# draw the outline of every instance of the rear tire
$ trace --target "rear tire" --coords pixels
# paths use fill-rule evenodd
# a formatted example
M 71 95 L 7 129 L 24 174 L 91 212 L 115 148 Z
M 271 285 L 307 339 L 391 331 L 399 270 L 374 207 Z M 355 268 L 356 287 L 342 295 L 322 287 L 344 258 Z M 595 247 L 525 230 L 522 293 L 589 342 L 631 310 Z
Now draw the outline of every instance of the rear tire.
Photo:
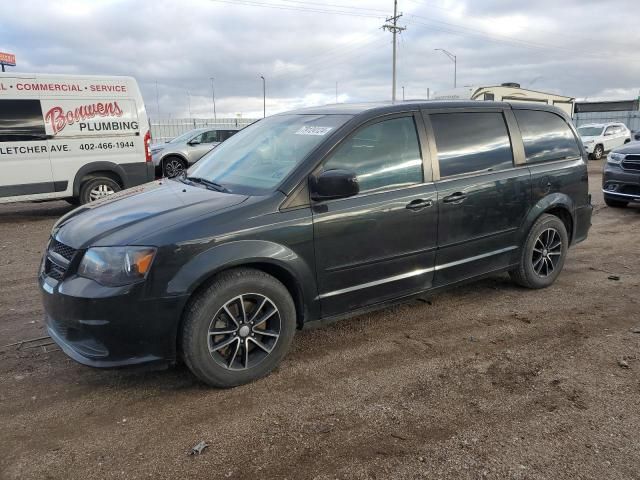
M 190 370 L 201 380 L 211 386 L 225 388 L 241 385 L 255 380 L 267 375 L 278 365 L 289 349 L 296 329 L 296 312 L 293 300 L 285 286 L 275 278 L 259 270 L 240 268 L 221 273 L 212 283 L 193 298 L 186 310 L 180 344 L 184 361 Z
M 112 178 L 104 176 L 98 176 L 96 177 L 91 177 L 83 181 L 80 187 L 79 202 L 82 205 L 98 200 L 121 190 L 120 185 Z
M 543 214 L 532 226 L 522 249 L 520 261 L 517 268 L 509 272 L 512 280 L 516 283 L 526 288 L 537 289 L 548 287 L 554 282 L 562 270 L 566 256 L 569 241 L 565 225 L 558 217 L 548 214 Z
M 608 207 L 615 208 L 623 208 L 627 207 L 628 203 L 629 202 L 610 199 L 605 197 L 604 199 L 605 203 Z

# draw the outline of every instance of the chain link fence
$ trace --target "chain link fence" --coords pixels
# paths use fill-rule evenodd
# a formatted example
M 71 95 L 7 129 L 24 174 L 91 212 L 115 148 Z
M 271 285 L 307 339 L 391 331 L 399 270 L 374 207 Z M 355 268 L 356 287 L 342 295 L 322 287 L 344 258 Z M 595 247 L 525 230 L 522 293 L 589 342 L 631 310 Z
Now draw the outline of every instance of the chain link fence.
M 184 133 L 195 128 L 214 127 L 224 128 L 235 127 L 241 128 L 254 122 L 258 119 L 238 118 L 218 118 L 217 120 L 211 119 L 164 119 L 156 120 L 150 118 L 152 138 L 152 143 L 163 143 Z
M 632 131 L 640 131 L 640 111 L 610 111 L 608 112 L 579 112 L 574 115 L 574 122 L 576 126 L 579 126 L 590 123 L 603 123 L 616 122 L 623 123 Z

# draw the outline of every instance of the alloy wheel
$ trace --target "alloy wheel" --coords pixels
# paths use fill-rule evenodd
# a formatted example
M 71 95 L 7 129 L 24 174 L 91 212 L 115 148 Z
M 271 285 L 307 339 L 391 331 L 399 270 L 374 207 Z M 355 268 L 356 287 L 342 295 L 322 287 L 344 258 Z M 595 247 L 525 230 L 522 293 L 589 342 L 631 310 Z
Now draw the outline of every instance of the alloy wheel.
M 185 170 L 183 163 L 181 161 L 173 159 L 169 161 L 165 164 L 165 173 L 167 178 L 173 178 L 181 175 Z
M 90 201 L 94 201 L 107 196 L 115 193 L 114 189 L 109 186 L 110 185 L 104 184 L 99 184 L 94 187 L 89 193 Z
M 598 160 L 602 158 L 603 154 L 603 150 L 601 146 L 597 145 L 594 151 L 594 158 Z
M 218 311 L 211 320 L 208 331 L 208 346 L 211 357 L 220 365 L 229 370 L 244 370 L 254 367 L 268 356 L 273 350 L 280 336 L 281 324 L 280 314 L 273 301 L 264 295 L 253 293 L 246 293 L 238 296 L 228 301 Z
M 562 238 L 559 232 L 554 228 L 547 228 L 539 235 L 534 244 L 532 255 L 532 260 L 533 269 L 538 276 L 546 277 L 553 273 L 557 266 L 562 254 Z

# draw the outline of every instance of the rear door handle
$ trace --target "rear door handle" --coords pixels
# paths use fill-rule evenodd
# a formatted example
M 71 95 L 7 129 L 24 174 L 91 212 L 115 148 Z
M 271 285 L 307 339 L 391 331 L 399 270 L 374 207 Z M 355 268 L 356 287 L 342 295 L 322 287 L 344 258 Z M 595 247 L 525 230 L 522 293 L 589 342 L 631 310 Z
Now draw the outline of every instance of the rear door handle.
M 406 205 L 406 208 L 412 210 L 419 210 L 425 208 L 432 207 L 433 203 L 432 199 L 417 199 L 412 201 Z
M 455 203 L 453 204 L 461 203 L 467 198 L 466 194 L 462 192 L 457 192 L 443 198 L 443 202 L 446 203 Z

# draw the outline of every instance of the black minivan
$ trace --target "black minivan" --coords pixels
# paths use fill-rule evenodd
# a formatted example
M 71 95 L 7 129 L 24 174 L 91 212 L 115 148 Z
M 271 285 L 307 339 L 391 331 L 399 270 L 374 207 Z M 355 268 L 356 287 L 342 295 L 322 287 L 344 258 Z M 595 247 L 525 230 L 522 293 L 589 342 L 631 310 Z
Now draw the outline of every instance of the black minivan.
M 112 367 L 147 363 L 171 364 L 181 357 L 196 376 L 212 386 L 231 387 L 265 376 L 280 362 L 290 347 L 295 330 L 307 323 L 351 315 L 493 273 L 506 272 L 519 284 L 533 289 L 553 284 L 563 267 L 568 247 L 587 238 L 592 213 L 584 150 L 570 119 L 556 107 L 520 103 L 431 101 L 389 104 L 337 105 L 305 109 L 268 117 L 246 128 L 209 153 L 181 178 L 157 181 L 118 193 L 70 212 L 53 227 L 39 276 L 49 333 L 69 356 L 89 366 Z

